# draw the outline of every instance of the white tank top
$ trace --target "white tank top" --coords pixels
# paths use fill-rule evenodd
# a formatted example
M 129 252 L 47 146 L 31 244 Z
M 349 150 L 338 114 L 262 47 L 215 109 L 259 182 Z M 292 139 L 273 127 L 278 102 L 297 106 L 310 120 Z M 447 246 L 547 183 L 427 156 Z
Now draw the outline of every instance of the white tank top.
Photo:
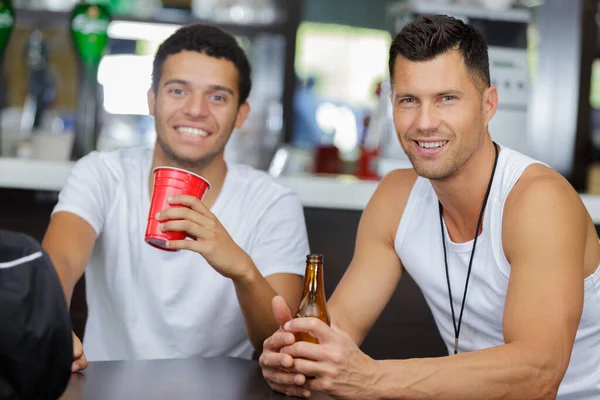
M 503 331 L 503 314 L 511 267 L 504 254 L 502 243 L 502 221 L 504 204 L 509 193 L 526 168 L 537 161 L 508 148 L 502 147 L 486 210 L 484 215 L 482 232 L 477 241 L 460 333 L 459 353 L 472 351 L 504 344 Z M 454 332 L 446 279 L 438 205 L 438 199 L 429 180 L 419 177 L 414 184 L 396 234 L 395 249 L 405 268 L 419 286 L 432 312 L 438 328 L 450 354 L 454 347 Z M 600 267 L 585 280 L 585 293 L 584 308 L 569 366 L 560 388 L 558 399 L 600 399 Z M 455 243 L 450 240 L 444 224 L 450 280 L 456 318 L 458 322 L 470 254 L 473 242 Z

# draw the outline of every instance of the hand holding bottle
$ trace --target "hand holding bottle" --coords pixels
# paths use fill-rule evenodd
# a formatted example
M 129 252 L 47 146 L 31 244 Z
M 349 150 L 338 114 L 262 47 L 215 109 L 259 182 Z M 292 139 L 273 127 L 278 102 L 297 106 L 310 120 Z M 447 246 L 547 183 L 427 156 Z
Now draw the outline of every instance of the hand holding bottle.
M 378 372 L 378 363 L 362 352 L 348 334 L 331 324 L 325 298 L 323 268 L 323 255 L 312 254 L 307 256 L 307 263 L 304 281 L 304 289 L 296 319 L 292 319 L 285 301 L 276 297 L 273 301 L 273 312 L 281 328 L 264 343 L 260 364 L 265 378 L 273 390 L 292 396 L 309 397 L 311 391 L 322 391 L 341 399 L 361 398 L 373 398 L 369 392 Z
M 280 350 L 286 346 L 290 346 L 297 341 L 303 341 L 318 344 L 317 338 L 306 331 L 298 331 L 294 334 L 285 331 L 283 326 L 293 319 L 290 310 L 282 297 L 276 296 L 272 302 L 274 316 L 280 325 L 280 329 L 264 342 L 262 355 L 259 360 L 265 379 L 273 389 L 289 396 L 309 397 L 311 392 L 302 387 L 307 380 L 305 375 L 292 372 L 295 362 L 293 358 Z M 304 279 L 304 289 L 296 315 L 298 319 L 316 318 L 329 326 L 330 321 L 327 309 L 324 287 L 323 264 L 323 256 L 318 254 L 308 254 L 306 261 L 306 267 Z
M 301 386 L 306 382 L 305 376 L 290 371 L 294 364 L 294 360 L 290 355 L 279 352 L 283 347 L 291 345 L 296 341 L 294 334 L 283 331 L 283 325 L 292 319 L 290 309 L 282 296 L 277 296 L 273 298 L 272 304 L 274 316 L 280 325 L 280 329 L 275 332 L 272 336 L 264 341 L 262 354 L 259 359 L 264 378 L 272 389 L 289 396 L 304 397 L 310 397 L 310 391 Z

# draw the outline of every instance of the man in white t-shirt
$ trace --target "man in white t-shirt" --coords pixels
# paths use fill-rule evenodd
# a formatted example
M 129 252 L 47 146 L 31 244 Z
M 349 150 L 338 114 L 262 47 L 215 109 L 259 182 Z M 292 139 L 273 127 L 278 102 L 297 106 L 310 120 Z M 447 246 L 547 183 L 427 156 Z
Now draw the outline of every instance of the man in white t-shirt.
M 148 92 L 149 111 L 155 118 L 157 143 L 153 150 L 137 148 L 105 152 L 92 152 L 77 162 L 61 192 L 43 243 L 55 266 L 69 305 L 74 286 L 85 271 L 89 314 L 84 337 L 85 356 L 80 340 L 74 334 L 74 371 L 85 369 L 88 360 L 110 360 L 172 358 L 195 356 L 229 356 L 250 358 L 253 348 L 260 353 L 263 341 L 279 327 L 271 312 L 271 299 L 277 294 L 282 295 L 291 307 L 297 306 L 301 292 L 306 255 L 309 251 L 302 206 L 296 193 L 277 184 L 265 173 L 249 167 L 225 163 L 223 151 L 233 129 L 241 127 L 251 109 L 247 101 L 251 86 L 249 61 L 233 37 L 218 28 L 196 24 L 180 28 L 159 47 L 154 60 L 152 86 Z M 185 231 L 187 240 L 169 242 L 169 247 L 184 250 L 175 253 L 159 250 L 145 243 L 144 238 L 153 184 L 152 169 L 162 164 L 189 170 L 206 178 L 212 184 L 203 201 L 187 196 L 176 196 L 171 203 L 189 206 L 172 208 L 159 213 L 163 231 Z

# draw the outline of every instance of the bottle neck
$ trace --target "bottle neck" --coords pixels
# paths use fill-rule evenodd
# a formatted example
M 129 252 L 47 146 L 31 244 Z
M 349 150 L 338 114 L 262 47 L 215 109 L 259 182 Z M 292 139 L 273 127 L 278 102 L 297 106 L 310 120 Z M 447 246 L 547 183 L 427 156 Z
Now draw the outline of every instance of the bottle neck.
M 308 263 L 306 269 L 304 283 L 304 294 L 315 293 L 319 290 L 323 291 L 323 268 L 322 264 L 318 263 Z

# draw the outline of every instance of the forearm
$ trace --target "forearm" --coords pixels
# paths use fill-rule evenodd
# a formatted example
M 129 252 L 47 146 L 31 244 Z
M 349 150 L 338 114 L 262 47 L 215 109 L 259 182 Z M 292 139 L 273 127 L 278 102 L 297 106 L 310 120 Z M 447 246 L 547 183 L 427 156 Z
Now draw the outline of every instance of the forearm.
M 540 352 L 520 343 L 513 343 L 478 351 L 440 358 L 401 360 L 380 360 L 380 375 L 376 386 L 377 398 L 390 399 L 484 399 L 554 399 L 562 376 L 549 357 L 544 360 L 540 358 Z
M 49 252 L 48 252 L 58 278 L 61 285 L 66 302 L 68 307 L 70 307 L 70 304 L 74 287 L 80 277 L 75 277 L 71 268 L 69 267 L 67 262 L 60 257 Z
M 233 279 L 237 297 L 244 317 L 249 338 L 254 347 L 258 353 L 262 353 L 262 345 L 265 339 L 272 335 L 279 327 L 273 315 L 272 308 L 272 299 L 278 294 L 251 261 L 248 267 L 248 273 L 243 278 Z

